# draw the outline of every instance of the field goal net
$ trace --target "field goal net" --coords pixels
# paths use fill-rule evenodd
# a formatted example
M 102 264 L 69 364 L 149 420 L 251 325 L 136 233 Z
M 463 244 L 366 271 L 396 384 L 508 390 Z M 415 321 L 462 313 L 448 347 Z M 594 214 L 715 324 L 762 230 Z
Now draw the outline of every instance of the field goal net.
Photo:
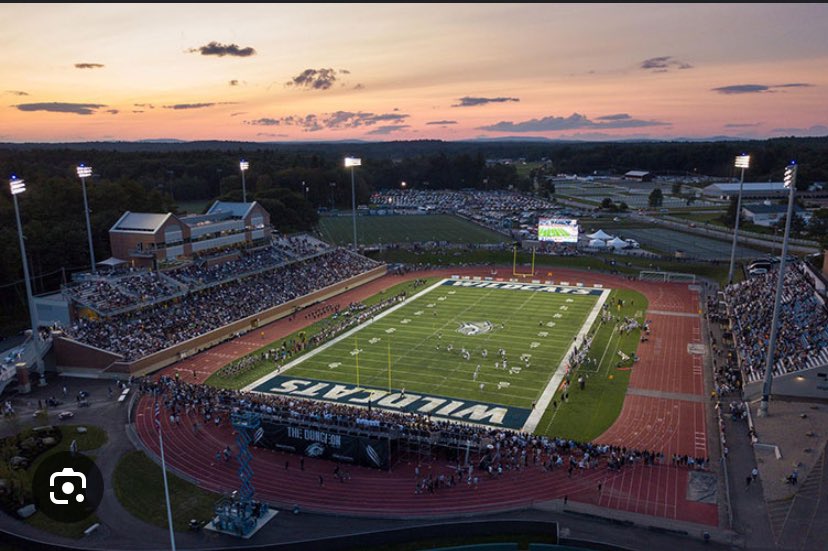
M 693 274 L 669 272 L 657 271 L 641 271 L 639 274 L 639 280 L 645 281 L 664 282 L 679 282 L 696 283 L 696 276 Z

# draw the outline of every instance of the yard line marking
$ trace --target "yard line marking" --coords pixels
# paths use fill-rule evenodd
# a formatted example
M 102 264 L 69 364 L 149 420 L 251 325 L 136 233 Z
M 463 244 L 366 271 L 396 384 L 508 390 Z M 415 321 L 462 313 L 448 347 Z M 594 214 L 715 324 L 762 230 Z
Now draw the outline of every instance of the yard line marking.
M 411 301 L 437 288 L 450 278 L 444 278 L 433 285 L 406 299 L 394 306 L 380 313 L 371 319 L 361 324 L 360 324 L 309 352 L 298 357 L 282 367 L 279 374 L 283 374 L 291 368 L 316 355 L 326 350 L 335 344 L 381 319 L 406 305 Z M 242 391 L 251 391 L 256 387 L 273 377 L 273 372 L 271 372 L 243 388 Z
M 552 400 L 557 389 L 564 377 L 566 372 L 566 366 L 576 344 L 583 343 L 584 339 L 600 312 L 610 293 L 610 290 L 604 289 L 589 315 L 582 325 L 576 337 L 568 348 L 561 361 L 558 367 L 552 376 L 540 397 L 537 401 L 535 407 L 525 423 L 521 430 L 525 432 L 533 433 Z

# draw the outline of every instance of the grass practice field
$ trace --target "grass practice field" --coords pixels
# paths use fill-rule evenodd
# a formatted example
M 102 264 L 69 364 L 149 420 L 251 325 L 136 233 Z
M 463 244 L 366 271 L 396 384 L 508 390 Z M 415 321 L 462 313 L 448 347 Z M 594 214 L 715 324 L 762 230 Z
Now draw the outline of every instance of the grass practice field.
M 457 217 L 448 215 L 398 215 L 394 216 L 357 216 L 357 238 L 359 243 L 365 245 L 396 243 L 408 243 L 434 241 L 447 241 L 455 243 L 498 243 L 510 241 L 507 237 Z M 331 217 L 320 217 L 319 225 L 322 236 L 327 240 L 339 245 L 353 243 L 353 222 L 351 216 L 343 216 Z

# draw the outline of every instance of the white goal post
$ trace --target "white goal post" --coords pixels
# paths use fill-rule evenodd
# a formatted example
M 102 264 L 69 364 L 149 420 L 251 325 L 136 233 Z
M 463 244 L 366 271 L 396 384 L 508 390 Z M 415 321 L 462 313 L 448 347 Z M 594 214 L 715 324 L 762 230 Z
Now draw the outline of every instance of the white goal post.
M 696 283 L 696 276 L 693 274 L 656 271 L 641 271 L 639 274 L 639 280 L 644 281 L 667 282 L 679 282 Z

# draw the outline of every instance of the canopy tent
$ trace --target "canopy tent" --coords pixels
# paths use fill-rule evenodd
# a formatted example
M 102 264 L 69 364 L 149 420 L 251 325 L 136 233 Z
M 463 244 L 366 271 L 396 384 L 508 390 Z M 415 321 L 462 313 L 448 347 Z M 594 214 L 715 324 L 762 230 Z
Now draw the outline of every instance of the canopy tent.
M 103 268 L 108 268 L 112 270 L 127 265 L 128 263 L 127 261 L 113 257 L 107 259 L 99 262 L 98 261 L 96 265 Z
M 587 236 L 589 239 L 610 240 L 615 236 L 608 234 L 602 230 L 599 229 L 598 231 L 592 234 L 588 234 Z
M 618 237 L 616 237 L 606 243 L 607 247 L 616 249 L 620 249 L 628 246 L 628 243 L 624 240 Z
M 589 247 L 596 248 L 606 248 L 606 242 L 600 239 L 591 239 L 589 242 Z
M 633 239 L 626 239 L 625 242 L 632 248 L 639 248 L 640 246 L 638 242 Z

